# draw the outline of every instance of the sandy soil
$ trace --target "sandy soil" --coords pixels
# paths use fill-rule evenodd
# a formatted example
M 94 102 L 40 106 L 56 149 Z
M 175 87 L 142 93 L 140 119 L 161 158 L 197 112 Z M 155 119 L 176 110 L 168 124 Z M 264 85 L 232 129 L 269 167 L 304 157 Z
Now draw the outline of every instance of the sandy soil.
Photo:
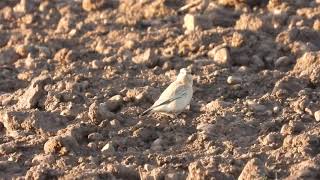
M 51 1 L 29 0 L 0 0 L 0 177 L 4 179 L 149 179 L 181 180 L 220 179 L 320 179 L 320 0 L 315 0 L 216 0 L 186 1 L 166 0 L 57 0 Z M 154 113 L 144 117 L 137 116 L 152 104 L 160 94 L 175 78 L 180 69 L 184 67 L 190 68 L 194 76 L 194 95 L 189 109 L 176 118 Z

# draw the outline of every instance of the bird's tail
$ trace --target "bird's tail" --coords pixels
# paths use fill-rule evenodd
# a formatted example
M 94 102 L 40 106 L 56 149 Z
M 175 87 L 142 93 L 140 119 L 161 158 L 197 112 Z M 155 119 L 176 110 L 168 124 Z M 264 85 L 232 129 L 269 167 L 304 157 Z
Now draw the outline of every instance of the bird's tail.
M 139 115 L 142 116 L 143 116 L 149 113 L 152 109 L 153 108 L 150 108 L 146 110 Z

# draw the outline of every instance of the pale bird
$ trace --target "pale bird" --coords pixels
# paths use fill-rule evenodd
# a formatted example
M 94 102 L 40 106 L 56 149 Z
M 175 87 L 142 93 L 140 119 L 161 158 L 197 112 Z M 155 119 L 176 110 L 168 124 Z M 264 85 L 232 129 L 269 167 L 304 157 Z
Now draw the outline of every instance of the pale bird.
M 193 90 L 192 85 L 193 85 L 193 81 L 191 73 L 188 69 L 184 68 L 182 68 L 179 73 L 175 81 L 170 84 L 163 92 L 160 96 L 158 100 L 148 109 L 141 114 L 142 116 L 150 112 L 159 112 L 167 114 L 172 114 L 177 115 L 183 111 L 190 103 L 193 94 Z

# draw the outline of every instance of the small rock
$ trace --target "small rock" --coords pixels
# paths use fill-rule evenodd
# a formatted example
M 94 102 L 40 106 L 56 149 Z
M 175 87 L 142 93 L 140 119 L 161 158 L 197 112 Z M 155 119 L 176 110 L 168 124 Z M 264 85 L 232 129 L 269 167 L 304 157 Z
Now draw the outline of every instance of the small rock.
M 95 102 L 90 105 L 88 115 L 90 119 L 94 122 L 98 124 L 103 120 L 108 119 L 113 119 L 115 118 L 115 114 L 108 110 L 107 105 L 106 103 L 97 104 L 99 103 Z
M 145 169 L 143 170 L 150 171 L 155 168 L 155 167 L 149 164 L 144 164 L 143 168 Z
M 40 75 L 32 80 L 29 87 L 26 90 L 23 95 L 19 98 L 18 105 L 19 107 L 24 108 L 30 109 L 31 108 L 36 108 L 39 101 L 47 92 L 44 90 L 44 86 L 50 82 L 51 80 L 51 78 L 47 75 Z
M 50 153 L 54 153 L 58 151 L 60 151 L 60 150 L 63 146 L 61 140 L 61 138 L 60 137 L 56 137 L 54 138 L 50 138 L 44 145 L 44 151 L 46 154 Z
M 101 61 L 97 60 L 93 60 L 91 63 L 91 67 L 94 69 L 102 69 L 104 67 L 104 63 Z
M 125 48 L 130 49 L 130 50 L 134 48 L 136 44 L 136 42 L 132 40 L 127 40 L 124 45 Z
M 280 132 L 282 135 L 288 135 L 292 134 L 292 126 L 291 128 L 288 124 L 284 124 L 281 129 Z
M 27 45 L 18 45 L 15 47 L 15 51 L 19 56 L 23 57 L 27 57 L 27 56 L 30 52 L 31 47 Z
M 102 59 L 103 62 L 107 64 L 110 64 L 116 62 L 117 60 L 116 56 L 108 56 L 110 57 L 106 57 Z
M 88 135 L 88 139 L 91 141 L 98 141 L 103 139 L 103 136 L 99 133 L 92 133 Z
M 120 122 L 116 119 L 114 119 L 110 121 L 110 123 L 111 127 L 116 128 L 120 127 L 121 126 Z
M 273 132 L 269 133 L 263 140 L 262 143 L 265 145 L 271 146 L 276 145 L 278 145 L 281 139 L 281 135 L 277 133 Z
M 247 162 L 247 163 L 243 169 L 239 177 L 238 176 L 238 180 L 247 180 L 249 179 L 262 180 L 266 179 L 267 175 L 265 168 L 263 164 L 259 159 L 255 158 Z
M 274 106 L 273 108 L 273 112 L 276 113 L 278 113 L 280 111 L 280 107 L 278 106 Z
M 111 142 L 107 143 L 101 150 L 101 152 L 105 154 L 112 155 L 115 153 L 115 150 Z
M 231 85 L 238 84 L 240 84 L 242 82 L 242 78 L 237 76 L 229 76 L 227 79 L 227 83 Z
M 106 103 L 108 109 L 113 112 L 117 110 L 121 107 L 123 100 L 122 96 L 120 95 L 116 95 L 114 96 L 109 99 L 108 100 Z
M 15 12 L 26 13 L 30 12 L 30 11 L 34 10 L 35 6 L 34 2 L 31 0 L 21 0 L 20 3 L 15 6 L 14 9 Z
M 208 57 L 212 59 L 216 64 L 223 66 L 228 66 L 231 62 L 231 58 L 228 50 L 225 44 L 224 44 L 217 46 L 208 52 Z
M 79 57 L 80 56 L 78 52 L 71 50 L 69 50 L 65 48 L 61 49 L 57 52 L 56 53 L 54 56 L 54 60 L 58 61 L 62 64 L 67 64 L 77 60 Z
M 314 114 L 314 118 L 315 116 L 316 121 L 320 121 L 320 110 L 316 111 Z
M 152 68 L 156 66 L 159 60 L 159 58 L 151 48 L 148 48 L 145 52 L 132 58 L 132 61 L 137 64 L 143 64 L 150 68 Z
M 274 63 L 275 67 L 278 68 L 284 67 L 288 67 L 288 66 L 291 62 L 290 58 L 286 56 L 285 56 L 278 58 Z
M 281 129 L 280 132 L 283 135 L 292 135 L 292 134 L 301 132 L 304 128 L 304 124 L 302 122 L 298 121 L 289 121 L 289 124 L 284 124 Z
M 163 142 L 162 138 L 159 138 L 155 140 L 151 145 L 150 149 L 154 151 L 159 151 L 163 150 L 162 144 Z
M 197 16 L 192 14 L 186 14 L 184 17 L 184 22 L 183 27 L 187 29 L 186 30 L 187 32 L 191 32 L 195 30 L 196 30 L 197 27 L 199 27 L 199 24 Z
M 245 40 L 245 38 L 242 34 L 238 32 L 234 32 L 233 34 L 231 43 L 232 47 L 241 47 Z

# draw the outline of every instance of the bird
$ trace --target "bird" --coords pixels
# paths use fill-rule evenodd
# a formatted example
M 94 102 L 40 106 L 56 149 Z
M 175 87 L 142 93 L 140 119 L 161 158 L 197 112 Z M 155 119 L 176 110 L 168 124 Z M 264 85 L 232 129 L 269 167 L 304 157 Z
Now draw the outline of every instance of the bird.
M 162 93 L 156 102 L 149 108 L 142 113 L 141 114 L 142 117 L 150 112 L 158 112 L 166 114 L 170 116 L 171 115 L 177 115 L 181 113 L 190 103 L 192 98 L 193 92 L 193 79 L 190 71 L 186 68 L 181 68 L 183 69 L 180 69 L 179 73 L 175 81 L 170 84 Z

